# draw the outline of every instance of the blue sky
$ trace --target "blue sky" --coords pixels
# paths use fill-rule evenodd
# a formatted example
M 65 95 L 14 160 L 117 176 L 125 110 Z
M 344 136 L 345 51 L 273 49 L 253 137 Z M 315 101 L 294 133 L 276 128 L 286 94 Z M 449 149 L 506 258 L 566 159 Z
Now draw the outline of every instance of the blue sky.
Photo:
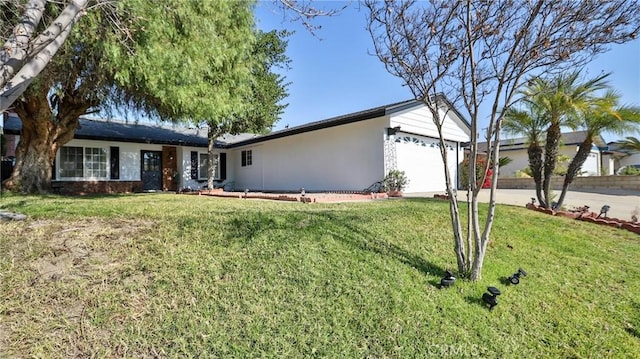
M 338 16 L 319 19 L 315 22 L 322 26 L 315 38 L 300 24 L 291 22 L 283 17 L 282 10 L 276 8 L 272 1 L 260 1 L 257 7 L 258 26 L 263 30 L 286 29 L 296 32 L 290 37 L 287 53 L 292 61 L 290 70 L 283 73 L 291 84 L 289 88 L 288 106 L 274 129 L 283 129 L 286 125 L 294 126 L 413 98 L 409 89 L 403 86 L 401 80 L 387 73 L 382 64 L 372 53 L 373 49 L 372 42 L 366 28 L 365 10 L 358 10 L 358 4 L 354 2 Z M 632 105 L 640 105 L 640 38 L 632 42 L 621 45 L 613 45 L 610 51 L 595 58 L 585 69 L 587 75 L 593 76 L 602 72 L 612 72 L 610 82 L 614 88 L 622 94 L 622 103 Z M 340 2 L 325 2 L 328 7 L 340 6 Z M 606 142 L 616 140 L 613 135 L 605 134 Z

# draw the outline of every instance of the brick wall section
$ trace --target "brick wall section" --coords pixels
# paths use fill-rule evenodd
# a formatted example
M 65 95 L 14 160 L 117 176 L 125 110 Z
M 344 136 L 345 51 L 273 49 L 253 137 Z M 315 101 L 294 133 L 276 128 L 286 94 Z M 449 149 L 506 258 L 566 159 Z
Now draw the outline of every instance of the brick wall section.
M 54 181 L 52 184 L 53 191 L 62 194 L 67 194 L 80 195 L 87 194 L 110 193 L 123 193 L 142 192 L 142 181 L 58 181 Z
M 640 176 L 591 176 L 587 177 L 576 177 L 568 189 L 573 190 L 578 190 L 582 189 L 587 190 L 608 189 L 627 190 L 633 190 L 640 191 Z M 505 189 L 535 189 L 535 184 L 532 178 L 498 178 L 498 188 Z M 561 190 L 564 178 L 562 177 L 554 177 L 552 180 L 552 186 L 554 190 Z

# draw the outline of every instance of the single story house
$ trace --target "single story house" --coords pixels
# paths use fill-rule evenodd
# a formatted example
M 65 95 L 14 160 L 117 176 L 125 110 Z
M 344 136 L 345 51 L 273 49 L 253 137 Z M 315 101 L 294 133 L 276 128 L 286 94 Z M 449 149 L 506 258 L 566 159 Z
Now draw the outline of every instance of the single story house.
M 419 101 L 409 100 L 260 135 L 223 136 L 216 141 L 215 167 L 216 181 L 226 189 L 258 191 L 299 191 L 302 187 L 307 191 L 361 191 L 381 180 L 390 169 L 404 170 L 409 180 L 405 192 L 445 191 L 445 182 L 437 131 L 427 108 Z M 206 185 L 207 147 L 206 129 L 190 129 L 87 119 L 82 119 L 73 139 L 59 150 L 55 162 L 54 183 L 63 188 L 81 188 L 86 192 L 92 192 L 90 186 L 105 188 L 107 192 L 147 190 L 176 190 L 184 188 L 199 189 Z M 443 100 L 452 109 L 446 113 L 443 129 L 448 160 L 447 166 L 456 184 L 458 180 L 458 170 L 464 154 L 462 144 L 470 140 L 470 125 L 443 97 Z M 5 115 L 5 134 L 19 136 L 21 126 L 18 117 Z M 123 184 L 119 190 L 111 190 L 119 184 Z
M 510 139 L 501 140 L 500 145 L 500 157 L 509 157 L 512 161 L 508 164 L 499 168 L 500 176 L 505 178 L 516 177 L 516 172 L 520 171 L 529 166 L 527 150 L 529 144 L 526 138 L 514 138 Z M 593 147 L 589 156 L 582 167 L 582 176 L 596 176 L 602 174 L 602 167 L 607 171 L 607 163 L 603 163 L 603 152 L 608 146 L 600 136 L 596 136 Z M 584 140 L 586 135 L 586 131 L 577 131 L 562 134 L 560 141 L 559 155 L 564 155 L 568 157 L 569 161 L 575 156 L 579 146 Z M 480 148 L 486 148 L 486 142 L 479 143 Z M 566 165 L 570 164 L 567 161 Z
M 609 170 L 607 174 L 616 174 L 624 167 L 629 166 L 633 166 L 640 169 L 640 152 L 636 152 L 622 149 L 619 148 L 619 144 L 616 142 L 609 142 L 607 151 L 603 152 L 605 155 L 604 159 L 604 163 L 607 165 Z

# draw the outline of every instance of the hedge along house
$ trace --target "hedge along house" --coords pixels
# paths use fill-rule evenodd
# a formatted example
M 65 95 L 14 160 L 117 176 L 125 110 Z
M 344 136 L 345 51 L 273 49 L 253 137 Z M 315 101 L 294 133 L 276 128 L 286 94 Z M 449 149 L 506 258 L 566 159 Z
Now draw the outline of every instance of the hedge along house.
M 216 182 L 227 190 L 244 190 L 270 192 L 298 192 L 302 188 L 308 191 L 363 191 L 381 180 L 390 169 L 404 170 L 409 180 L 405 193 L 444 191 L 446 187 L 437 130 L 426 107 L 419 101 L 411 100 L 294 127 L 262 135 L 223 136 L 216 141 L 217 152 L 214 159 Z M 63 193 L 133 192 L 158 190 L 171 191 L 187 188 L 200 189 L 206 185 L 208 159 L 206 129 L 189 129 L 99 120 L 82 119 L 73 140 L 63 146 L 56 155 L 52 185 Z M 446 113 L 443 128 L 449 168 L 453 182 L 457 184 L 459 165 L 464 158 L 461 144 L 470 140 L 470 126 L 446 100 L 441 99 L 451 110 Z M 5 116 L 5 132 L 17 138 L 20 132 L 20 120 L 14 116 Z

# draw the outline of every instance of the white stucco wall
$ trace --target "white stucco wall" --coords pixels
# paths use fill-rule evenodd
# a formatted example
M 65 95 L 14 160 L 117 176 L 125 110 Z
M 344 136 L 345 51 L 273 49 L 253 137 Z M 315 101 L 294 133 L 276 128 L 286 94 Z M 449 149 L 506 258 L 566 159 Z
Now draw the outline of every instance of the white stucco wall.
M 286 191 L 297 191 L 301 188 L 310 191 L 345 190 L 363 190 L 384 177 L 389 161 L 385 161 L 386 128 L 400 126 L 400 132 L 395 136 L 409 136 L 425 142 L 428 146 L 395 143 L 393 152 L 396 167 L 406 172 L 410 182 L 405 192 L 441 191 L 445 190 L 444 169 L 438 148 L 429 145 L 437 142 L 437 129 L 431 120 L 430 113 L 423 107 L 414 107 L 385 116 L 262 142 L 228 151 L 228 179 L 234 182 L 235 190 Z M 457 183 L 457 166 L 463 159 L 462 151 L 456 143 L 469 141 L 469 130 L 460 119 L 448 117 L 443 127 L 448 142 L 449 166 L 453 182 Z M 251 150 L 254 163 L 250 166 L 242 167 L 240 163 L 242 150 Z
M 233 180 L 237 190 L 245 189 L 267 191 L 297 191 L 301 188 L 311 191 L 344 190 L 363 190 L 384 177 L 383 142 L 388 121 L 385 117 L 337 126 L 267 141 L 254 145 L 234 149 L 228 152 L 228 162 L 229 178 Z M 241 150 L 252 150 L 253 165 L 241 167 Z
M 436 126 L 433 121 L 431 113 L 426 107 L 422 106 L 417 108 L 409 109 L 392 114 L 390 127 L 400 126 L 402 132 L 422 135 L 437 138 L 438 134 Z M 460 142 L 466 142 L 470 140 L 470 131 L 467 126 L 450 111 L 442 126 L 443 132 L 443 137 L 448 140 Z

